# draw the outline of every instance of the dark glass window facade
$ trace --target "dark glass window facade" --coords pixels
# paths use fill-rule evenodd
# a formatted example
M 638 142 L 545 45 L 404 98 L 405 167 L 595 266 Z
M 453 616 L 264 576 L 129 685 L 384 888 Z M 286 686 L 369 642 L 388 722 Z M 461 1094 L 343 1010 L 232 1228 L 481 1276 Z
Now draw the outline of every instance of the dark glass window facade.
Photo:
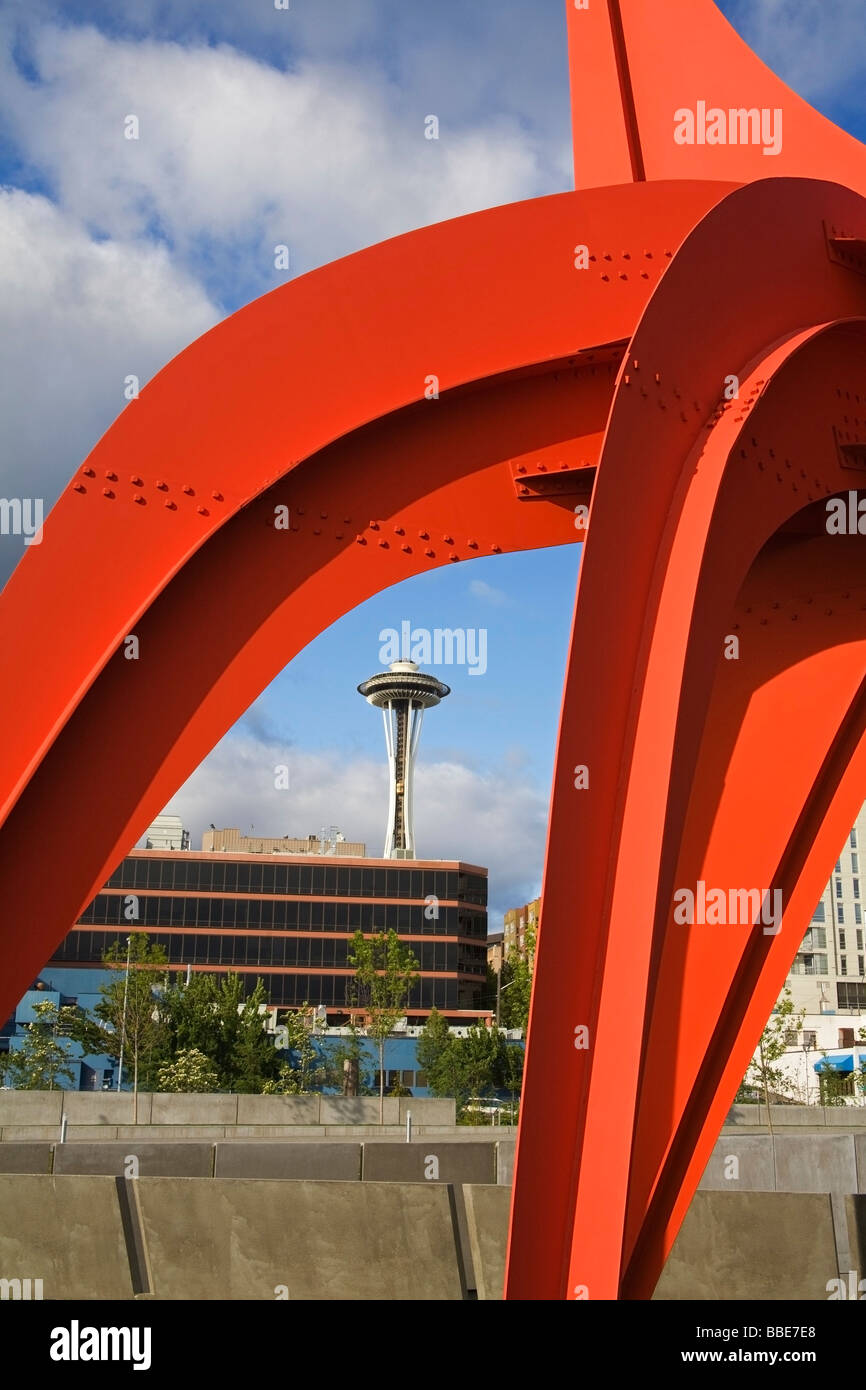
M 350 934 L 395 930 L 411 947 L 422 971 L 409 1002 L 409 1009 L 480 1009 L 481 990 L 486 978 L 487 876 L 453 867 L 288 862 L 239 860 L 223 856 L 205 860 L 178 853 L 128 856 L 111 876 L 105 890 L 94 899 L 52 957 L 57 963 L 98 966 L 107 947 L 133 930 L 146 931 L 152 941 L 164 947 L 170 965 L 244 971 L 251 989 L 261 975 L 273 1004 L 322 1004 L 336 1008 L 344 1006 L 351 975 L 347 962 Z

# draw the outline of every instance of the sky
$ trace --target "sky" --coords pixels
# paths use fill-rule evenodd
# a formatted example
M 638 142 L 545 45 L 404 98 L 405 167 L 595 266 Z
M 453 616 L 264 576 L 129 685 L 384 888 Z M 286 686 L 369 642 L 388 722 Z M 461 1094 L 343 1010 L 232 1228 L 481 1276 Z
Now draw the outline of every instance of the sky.
M 292 276 L 414 227 L 499 204 L 566 190 L 572 180 L 563 0 L 316 0 L 295 0 L 279 12 L 269 0 L 1 0 L 0 34 L 0 496 L 44 497 L 46 509 L 124 404 L 123 378 L 135 373 L 143 384 L 181 348 L 243 304 L 286 279 L 274 266 L 274 245 L 290 247 Z M 387 791 L 381 718 L 357 694 L 354 686 L 380 668 L 380 632 L 402 625 L 485 630 L 488 656 L 483 675 L 452 665 L 436 670 L 453 692 L 425 721 L 416 785 L 418 854 L 462 859 L 490 868 L 491 924 L 539 892 L 554 746 L 580 546 L 489 558 L 423 575 L 364 603 L 319 637 L 274 681 L 169 803 L 191 829 L 193 846 L 211 822 L 265 835 L 308 834 L 331 824 L 381 854 Z M 863 0 L 725 0 L 721 8 L 765 61 L 826 115 L 865 139 Z M 21 539 L 0 536 L 0 585 L 20 558 Z M 137 113 L 143 135 L 136 142 L 119 138 L 117 117 Z M 441 123 L 438 142 L 423 139 L 423 119 L 434 112 Z M 273 788 L 273 767 L 290 766 L 289 794 Z

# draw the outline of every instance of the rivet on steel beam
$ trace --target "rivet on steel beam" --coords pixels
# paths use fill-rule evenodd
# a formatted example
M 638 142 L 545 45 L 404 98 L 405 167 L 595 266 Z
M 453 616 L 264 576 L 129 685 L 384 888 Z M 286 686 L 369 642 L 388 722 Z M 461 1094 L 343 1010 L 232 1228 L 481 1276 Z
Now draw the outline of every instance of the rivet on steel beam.
M 459 556 L 455 553 L 449 553 L 449 560 L 454 562 L 459 560 Z
M 84 467 L 82 471 L 84 475 L 91 478 L 95 477 L 95 470 L 89 467 Z
M 103 495 L 108 498 L 114 498 L 115 495 L 111 488 L 103 488 Z
M 538 463 L 538 472 L 547 472 L 546 465 L 542 463 Z
M 130 483 L 134 486 L 139 487 L 143 485 L 143 479 L 136 475 L 131 475 L 129 479 Z
M 314 528 L 313 530 L 313 534 L 318 536 L 322 534 L 321 529 L 322 528 Z
M 361 535 L 356 535 L 355 540 L 357 544 L 362 545 L 366 545 L 367 543 L 365 537 Z
M 624 377 L 624 383 L 626 386 L 630 385 L 630 377 L 627 373 Z
M 517 471 L 520 474 L 526 474 L 526 465 L 519 465 Z
M 407 544 L 403 544 L 401 548 L 404 553 L 411 553 L 411 546 Z
M 133 499 L 135 503 L 141 505 L 147 505 L 144 498 L 141 494 L 135 493 Z
M 471 539 L 467 540 L 467 547 L 474 549 L 478 549 L 478 543 L 475 539 Z
M 320 519 L 327 519 L 328 515 L 328 513 L 324 512 L 320 512 Z
M 627 260 L 631 259 L 630 253 L 627 251 L 623 251 L 622 254 L 622 258 Z
M 341 532 L 339 533 L 335 533 L 335 537 L 338 541 L 343 539 L 343 533 Z
M 165 508 L 171 510 L 177 510 L 177 505 L 174 501 L 168 500 L 164 504 Z
M 433 549 L 428 548 L 424 550 L 427 557 L 434 557 L 435 553 Z
M 639 369 L 639 363 L 638 359 L 634 358 L 632 364 L 633 370 L 638 371 Z
M 661 377 L 660 372 L 656 371 L 658 372 L 655 372 L 654 377 L 656 383 L 660 383 Z
M 606 282 L 610 281 L 610 276 L 606 274 L 602 274 L 601 279 Z
M 603 258 L 608 261 L 612 260 L 612 256 L 610 252 L 606 252 L 604 253 L 603 254 Z
M 190 485 L 183 485 L 182 491 L 187 495 L 191 496 L 195 495 L 194 490 Z
M 418 532 L 419 539 L 425 540 L 429 540 L 429 531 L 423 530 Z
M 389 548 L 389 542 L 383 538 L 379 540 L 379 544 L 380 548 Z
M 369 529 L 374 530 L 374 531 L 379 530 L 379 523 L 372 519 L 369 523 Z
M 405 534 L 405 529 L 401 526 L 394 526 L 394 534 L 401 536 Z
M 305 508 L 299 506 L 294 509 L 298 515 L 305 515 Z
M 448 545 L 453 545 L 453 538 L 449 535 L 443 535 L 443 542 Z
M 497 544 L 491 544 L 491 551 L 495 553 L 501 553 L 501 547 Z
M 649 250 L 645 250 L 644 253 L 645 258 L 649 259 L 653 259 L 653 252 Z
M 344 517 L 343 520 L 343 524 L 348 526 L 351 522 L 351 518 L 349 517 Z
M 156 483 L 156 489 L 163 491 L 168 491 L 168 485 L 163 481 L 159 479 Z
M 222 492 L 217 491 L 212 491 L 211 496 L 214 501 L 220 502 L 224 500 Z
M 196 508 L 198 514 L 205 516 L 209 515 L 208 509 L 202 506 Z
M 85 493 L 87 488 L 82 483 L 78 483 L 74 485 L 74 489 L 76 492 Z
M 110 470 L 106 470 L 105 475 L 106 479 L 112 482 L 117 481 L 118 476 L 115 471 Z
M 619 278 L 624 281 L 627 281 L 628 277 L 628 275 L 624 272 L 620 272 L 619 274 Z
M 641 278 L 648 279 L 649 279 L 649 275 L 647 271 L 642 271 L 641 274 Z

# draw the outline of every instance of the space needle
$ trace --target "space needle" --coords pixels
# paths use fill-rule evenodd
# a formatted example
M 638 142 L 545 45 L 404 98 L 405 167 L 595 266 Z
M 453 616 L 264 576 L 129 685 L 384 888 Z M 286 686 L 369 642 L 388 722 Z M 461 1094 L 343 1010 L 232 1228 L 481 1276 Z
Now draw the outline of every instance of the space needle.
M 357 687 L 370 704 L 382 709 L 390 776 L 388 824 L 383 858 L 415 859 L 413 805 L 413 776 L 424 711 L 435 706 L 450 693 L 450 688 L 431 675 L 422 673 L 412 660 L 398 660 Z

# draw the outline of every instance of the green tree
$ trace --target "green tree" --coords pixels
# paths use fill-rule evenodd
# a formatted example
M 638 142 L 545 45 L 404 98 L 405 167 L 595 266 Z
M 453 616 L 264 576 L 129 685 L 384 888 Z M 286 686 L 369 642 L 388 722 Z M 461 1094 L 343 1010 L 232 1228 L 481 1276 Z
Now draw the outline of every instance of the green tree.
M 435 1094 L 435 1082 L 440 1070 L 440 1065 L 443 1057 L 454 1041 L 446 1021 L 434 1006 L 431 1011 L 426 1024 L 417 1040 L 416 1049 L 418 1068 L 427 1074 L 428 1084 Z
M 477 1022 L 467 1032 L 466 1037 L 456 1039 L 457 1047 L 464 1086 L 470 1096 L 482 1098 L 488 1096 L 502 1084 L 504 1074 L 506 1045 L 501 1031 L 495 1027 L 489 1028 Z
M 219 1078 L 219 1090 L 261 1094 L 265 1082 L 279 1076 L 280 1061 L 272 1036 L 265 1031 L 265 1020 L 262 1010 L 268 999 L 260 979 L 251 994 L 245 997 L 243 978 L 235 972 L 222 975 L 194 972 L 188 983 L 181 978 L 162 996 L 161 1007 L 169 1039 L 169 1051 L 172 1056 L 192 1047 L 209 1059 Z
M 282 1022 L 278 1025 L 274 1039 L 274 1046 L 278 1053 L 289 1053 L 288 1058 L 281 1058 L 277 1076 L 265 1081 L 262 1087 L 263 1094 L 283 1094 L 300 1095 L 307 1094 L 321 1086 L 327 1078 L 327 1067 L 321 1059 L 314 1044 L 314 1037 L 322 1026 L 306 1002 L 299 1010 L 290 1010 L 285 1014 Z
M 5 1084 L 21 1090 L 53 1090 L 61 1079 L 71 1083 L 74 1075 L 67 1043 L 58 1037 L 62 1012 L 50 999 L 33 1005 L 34 1020 L 24 1026 L 26 1030 L 20 1047 L 0 1057 L 0 1074 Z
M 366 1055 L 362 1045 L 361 1036 L 353 1016 L 348 1026 L 348 1035 L 329 1040 L 327 1046 L 328 1061 L 326 1067 L 326 1083 L 348 1097 L 372 1094 L 369 1072 L 365 1067 Z
M 763 1093 L 766 1108 L 769 1131 L 773 1133 L 770 1109 L 770 1089 L 782 1095 L 790 1088 L 790 1082 L 784 1070 L 776 1065 L 788 1050 L 787 1033 L 800 1031 L 806 1012 L 805 1008 L 796 1012 L 790 989 L 786 985 L 759 1040 L 757 1054 L 751 1061 L 741 1084 L 740 1094 L 744 1087 L 758 1087 Z
M 367 1034 L 377 1042 L 379 1063 L 380 1124 L 384 1119 L 384 1102 L 385 1084 L 384 1061 L 385 1041 L 392 1033 L 398 1021 L 404 1014 L 413 984 L 418 977 L 418 962 L 410 948 L 404 946 L 394 929 L 368 937 L 358 930 L 353 936 L 347 961 L 356 974 L 349 991 L 351 1005 L 364 1010 L 368 1017 Z
M 172 1061 L 159 1065 L 157 1079 L 158 1090 L 164 1092 L 197 1093 L 213 1092 L 219 1090 L 219 1077 L 209 1058 L 195 1048 L 187 1048 L 178 1052 Z
M 166 1028 L 156 989 L 162 987 L 166 975 L 167 957 L 161 945 L 151 945 L 147 933 L 135 932 L 124 942 L 119 939 L 103 954 L 103 963 L 116 977 L 100 987 L 100 1000 L 93 1011 L 103 1026 L 100 1038 L 101 1050 L 118 1059 L 120 1070 L 131 1063 L 133 1078 L 133 1122 L 137 1122 L 139 1081 L 154 1084 L 158 1065 L 165 1058 Z
M 500 1009 L 499 1020 L 502 1026 L 509 1029 L 521 1029 L 525 1033 L 528 1023 L 536 942 L 536 929 L 528 925 L 525 936 L 525 956 L 512 951 L 503 965 L 503 973 L 500 992 Z

